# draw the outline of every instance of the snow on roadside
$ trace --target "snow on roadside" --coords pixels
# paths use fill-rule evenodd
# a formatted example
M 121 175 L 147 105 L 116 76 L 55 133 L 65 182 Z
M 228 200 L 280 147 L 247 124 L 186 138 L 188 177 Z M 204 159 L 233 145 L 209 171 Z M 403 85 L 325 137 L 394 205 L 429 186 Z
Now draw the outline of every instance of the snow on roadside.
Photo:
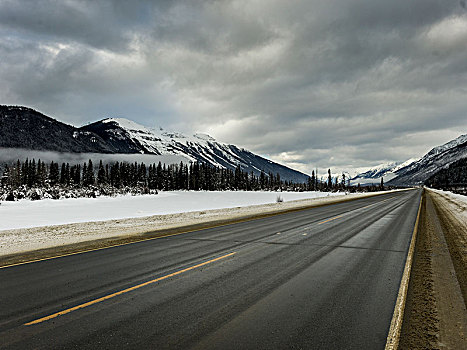
M 451 212 L 462 222 L 467 223 L 467 196 L 450 192 L 451 191 L 446 191 L 434 189 L 428 189 L 440 195 L 446 199 L 449 204 Z
M 155 215 L 161 215 L 197 211 L 239 207 L 272 203 L 276 202 L 277 196 L 281 196 L 284 201 L 289 201 L 331 196 L 342 195 L 342 193 L 308 192 L 286 192 L 278 193 L 274 192 L 220 191 L 207 192 L 203 191 L 172 191 L 168 192 L 162 192 L 157 195 L 106 197 L 53 200 L 49 199 L 38 201 L 23 200 L 15 202 L 0 202 L 0 230 L 7 230 L 74 223 L 133 218 Z
M 359 193 L 346 195 L 341 193 L 305 192 L 298 193 L 292 192 L 193 192 L 180 191 L 161 193 L 155 196 L 127 196 L 112 198 L 52 200 L 31 202 L 25 201 L 3 203 L 0 207 L 0 221 L 6 229 L 0 230 L 0 256 L 5 255 L 111 237 L 121 237 L 159 230 L 220 220 L 227 220 L 262 213 L 267 213 L 310 205 L 316 205 L 354 198 L 360 198 L 377 194 L 375 193 Z M 281 196 L 285 202 L 276 203 L 277 196 Z M 29 227 L 12 229 L 13 225 Z M 36 225 L 48 225 L 50 226 L 30 227 Z

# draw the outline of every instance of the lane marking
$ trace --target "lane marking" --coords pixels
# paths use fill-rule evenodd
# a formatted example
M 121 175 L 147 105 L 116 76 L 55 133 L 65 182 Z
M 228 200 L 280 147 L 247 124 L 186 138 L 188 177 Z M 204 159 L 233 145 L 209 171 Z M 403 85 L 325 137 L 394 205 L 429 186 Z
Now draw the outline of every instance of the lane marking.
M 368 207 L 373 206 L 373 205 L 382 203 L 391 199 L 396 198 L 396 196 L 392 196 L 392 197 L 386 199 L 375 203 L 370 204 L 360 208 L 358 209 L 364 209 Z
M 76 306 L 68 309 L 63 310 L 58 312 L 29 322 L 23 325 L 28 326 L 44 322 L 52 319 L 72 312 L 104 301 L 115 297 L 135 290 L 143 287 L 186 272 L 203 266 L 226 258 L 234 255 L 237 252 L 233 252 L 198 264 L 169 274 L 163 276 L 125 289 L 85 303 Z
M 381 201 L 379 201 L 375 203 L 370 204 L 363 207 L 357 208 L 360 209 L 364 209 L 370 206 L 374 206 L 373 205 L 382 203 L 391 199 L 395 198 L 395 196 L 394 196 L 392 197 L 391 197 Z M 318 223 L 318 225 L 319 225 L 335 220 L 344 216 L 345 215 L 341 215 L 334 217 Z
M 415 248 L 420 216 L 423 200 L 423 194 L 422 194 L 416 219 L 409 248 L 403 273 L 393 314 L 389 330 L 385 347 L 385 350 L 397 350 L 399 345 L 401 331 L 409 283 Z
M 339 216 L 334 217 L 318 223 L 318 225 L 319 225 L 335 220 L 339 218 L 343 217 L 343 215 L 339 215 Z
M 248 218 L 228 223 L 220 224 L 197 229 L 188 230 L 159 236 L 155 237 L 145 238 L 136 241 L 124 243 L 120 243 L 103 247 L 83 250 L 54 256 L 30 260 L 27 261 L 0 266 L 0 269 L 29 264 L 37 262 L 51 260 L 69 256 L 77 255 L 95 251 L 103 250 L 122 246 L 136 244 L 141 242 L 154 240 L 201 231 L 209 229 L 227 226 L 266 218 L 290 213 L 304 211 L 324 206 L 342 203 L 357 200 L 376 197 L 380 195 L 384 195 L 387 193 L 381 193 L 377 194 L 373 194 L 366 197 L 348 199 L 341 201 L 327 203 L 320 205 L 312 205 L 305 207 L 294 208 L 288 209 L 282 212 L 271 213 L 267 213 L 262 216 L 255 218 Z M 394 196 L 379 202 L 374 203 L 358 209 L 362 209 L 367 207 L 396 197 Z

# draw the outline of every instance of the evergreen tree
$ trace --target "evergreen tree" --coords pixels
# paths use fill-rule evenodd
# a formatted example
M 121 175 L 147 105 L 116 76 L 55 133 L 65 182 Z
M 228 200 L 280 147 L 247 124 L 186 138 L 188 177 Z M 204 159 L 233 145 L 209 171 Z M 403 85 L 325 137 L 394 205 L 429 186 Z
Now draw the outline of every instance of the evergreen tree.
M 62 163 L 60 175 L 60 183 L 65 186 L 68 186 L 70 183 L 71 176 L 70 171 L 70 167 L 69 163 Z
M 116 188 L 120 188 L 121 187 L 121 183 L 120 168 L 119 162 L 116 162 L 110 169 L 110 182 L 112 186 Z
M 263 190 L 266 188 L 266 176 L 263 170 L 261 170 L 260 175 L 259 181 L 260 185 L 260 189 Z
M 1 179 L 1 185 L 5 187 L 9 185 L 10 170 L 10 166 L 9 168 L 8 164 L 5 164 L 4 170 Z
M 62 163 L 60 173 L 60 183 L 61 185 L 65 185 L 66 184 L 65 173 L 66 175 L 66 170 L 65 170 L 66 168 L 65 163 Z
M 72 181 L 74 185 L 79 186 L 81 183 L 81 166 L 82 165 L 78 164 L 73 166 L 70 168 L 70 177 L 71 183 Z
M 319 190 L 318 174 L 318 169 L 316 168 L 315 176 L 315 180 L 314 185 L 315 190 Z
M 22 164 L 21 169 L 21 184 L 23 185 L 27 185 L 28 183 L 29 168 L 28 170 L 29 163 L 28 158 L 26 158 L 25 162 Z
M 157 183 L 155 169 L 155 164 L 153 164 L 149 166 L 148 171 L 148 178 L 147 180 L 149 189 L 156 189 L 157 187 L 156 188 Z
M 159 161 L 155 172 L 156 184 L 156 189 L 159 190 L 163 188 L 163 170 L 161 162 Z
M 82 172 L 82 182 L 84 186 L 87 184 L 87 163 L 85 163 L 87 162 L 83 163 Z
M 83 168 L 83 186 L 91 186 L 95 184 L 95 178 L 94 173 L 93 164 L 91 159 L 90 158 L 86 167 L 86 163 L 84 163 Z
M 100 160 L 97 177 L 97 184 L 103 186 L 101 185 L 105 185 L 108 183 L 106 171 L 103 165 L 103 164 L 102 160 Z
M 144 187 L 148 186 L 147 185 L 147 172 L 146 165 L 143 163 L 142 162 L 139 166 L 138 171 L 138 185 Z
M 31 187 L 37 184 L 38 180 L 37 181 L 37 176 L 36 163 L 34 157 L 32 161 L 29 165 L 28 168 L 28 186 Z
M 48 175 L 50 185 L 54 186 L 55 185 L 59 182 L 59 176 L 60 178 L 58 163 L 56 163 L 52 161 L 49 168 L 49 177 Z
M 47 178 L 47 171 L 45 163 L 43 162 L 39 159 L 37 163 L 37 181 L 36 185 L 39 186 L 44 186 Z

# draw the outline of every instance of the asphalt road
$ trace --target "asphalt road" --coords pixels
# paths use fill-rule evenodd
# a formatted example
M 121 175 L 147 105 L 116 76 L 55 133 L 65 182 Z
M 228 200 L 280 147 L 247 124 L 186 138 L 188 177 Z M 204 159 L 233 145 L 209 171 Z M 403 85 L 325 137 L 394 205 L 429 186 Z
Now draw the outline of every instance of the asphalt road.
M 178 235 L 44 261 L 0 269 L 0 348 L 17 349 L 85 348 L 220 349 L 384 349 L 420 199 L 421 189 L 392 193 Z

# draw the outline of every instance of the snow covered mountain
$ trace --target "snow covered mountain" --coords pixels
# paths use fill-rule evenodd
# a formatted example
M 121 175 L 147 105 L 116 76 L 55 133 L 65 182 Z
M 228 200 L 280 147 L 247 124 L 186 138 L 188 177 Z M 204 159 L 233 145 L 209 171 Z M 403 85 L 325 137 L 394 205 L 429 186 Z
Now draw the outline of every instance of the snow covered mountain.
M 421 184 L 433 174 L 442 169 L 447 167 L 454 162 L 467 157 L 467 133 L 466 135 L 462 135 L 455 139 L 440 146 L 431 149 L 428 153 L 418 160 L 410 164 L 395 171 L 396 177 L 391 180 L 388 184 L 399 185 L 416 185 Z
M 379 184 L 382 176 L 385 183 L 393 179 L 397 176 L 396 172 L 400 169 L 405 167 L 417 160 L 415 159 L 410 159 L 404 162 L 393 162 L 383 163 L 355 176 L 351 180 L 351 184 L 356 186 L 359 182 L 361 185 L 370 184 Z
M 235 169 L 239 164 L 243 171 L 252 172 L 258 175 L 262 170 L 266 172 L 279 173 L 281 178 L 298 182 L 306 181 L 307 175 L 268 160 L 242 148 L 217 141 L 207 134 L 186 135 L 179 133 L 165 131 L 161 128 L 157 129 L 145 127 L 134 122 L 123 118 L 108 118 L 82 127 L 81 130 L 96 134 L 121 153 L 135 153 L 165 155 L 181 155 L 192 161 L 204 162 L 218 167 Z
M 189 136 L 178 133 L 171 133 L 160 129 L 153 129 L 142 126 L 132 121 L 121 118 L 109 118 L 78 128 L 58 121 L 27 107 L 11 106 L 0 106 L 0 147 L 9 148 L 20 148 L 39 151 L 50 151 L 75 153 L 138 154 L 177 156 L 185 161 L 197 161 L 207 163 L 219 167 L 234 169 L 239 165 L 243 171 L 253 172 L 258 176 L 262 169 L 265 173 L 279 174 L 283 180 L 298 182 L 306 182 L 308 176 L 300 172 L 266 159 L 251 152 L 233 145 L 222 143 L 205 134 L 197 134 Z
M 402 163 L 392 162 L 381 164 L 364 172 L 357 175 L 351 179 L 351 184 L 355 185 L 359 183 L 362 185 L 367 184 L 378 184 L 382 176 L 385 183 L 391 185 L 408 186 L 421 184 L 432 175 L 441 169 L 445 168 L 454 162 L 467 157 L 467 134 L 459 137 L 440 146 L 435 147 L 420 159 L 410 159 Z

